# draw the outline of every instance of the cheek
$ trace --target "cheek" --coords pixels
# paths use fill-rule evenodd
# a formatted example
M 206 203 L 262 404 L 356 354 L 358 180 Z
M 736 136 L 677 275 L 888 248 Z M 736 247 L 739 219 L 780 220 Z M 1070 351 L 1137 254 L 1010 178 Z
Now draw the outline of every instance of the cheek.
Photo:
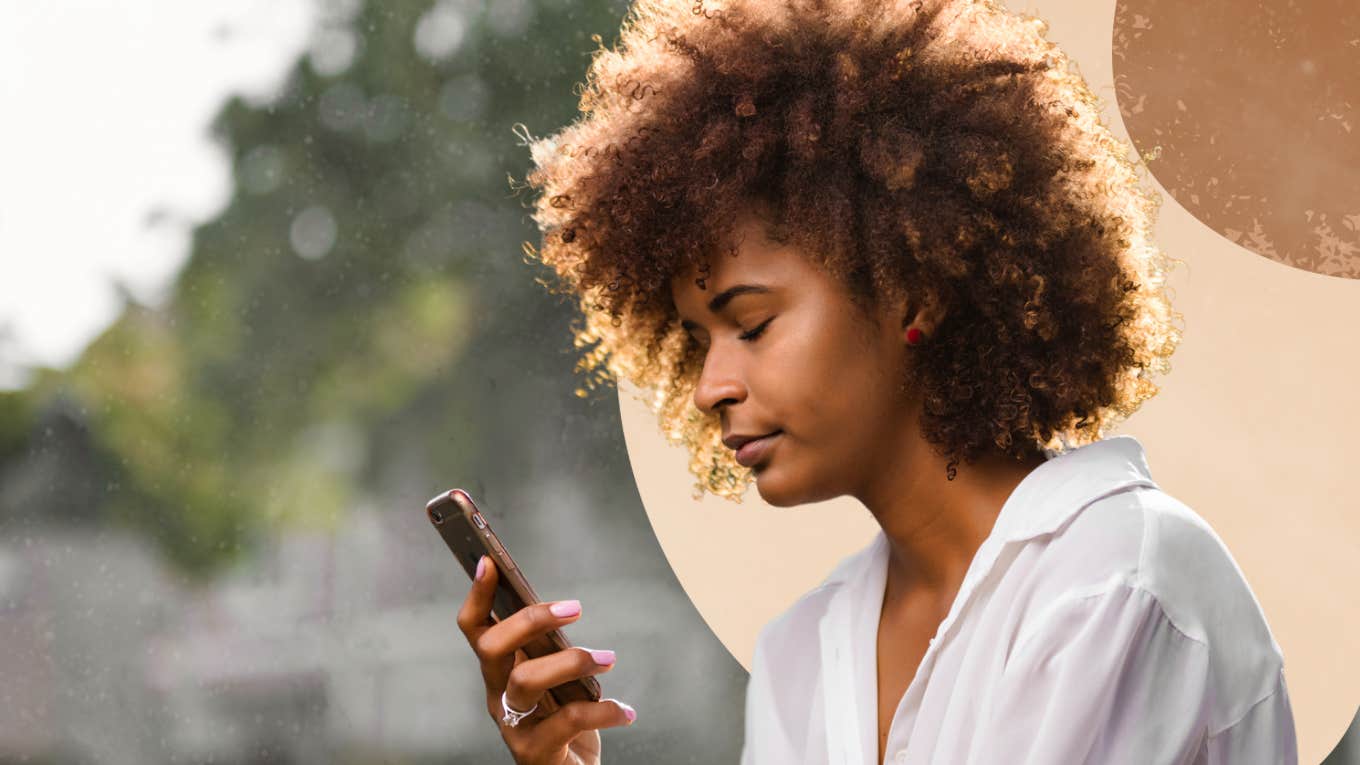
M 782 377 L 785 395 L 781 396 L 780 405 L 789 419 L 789 429 L 829 448 L 839 443 L 852 443 L 861 437 L 861 430 L 871 424 L 864 421 L 882 404 L 882 390 L 872 359 L 852 345 L 827 341 L 823 343 L 811 343 L 797 356 L 800 360 L 795 368 L 786 369 Z
M 874 347 L 861 342 L 847 345 L 844 351 L 829 361 L 825 375 L 828 379 L 827 393 L 828 409 L 832 410 L 843 420 L 843 430 L 856 433 L 857 439 L 873 438 L 900 415 L 904 400 L 900 387 L 901 382 L 896 365 L 899 357 L 893 355 L 892 348 Z

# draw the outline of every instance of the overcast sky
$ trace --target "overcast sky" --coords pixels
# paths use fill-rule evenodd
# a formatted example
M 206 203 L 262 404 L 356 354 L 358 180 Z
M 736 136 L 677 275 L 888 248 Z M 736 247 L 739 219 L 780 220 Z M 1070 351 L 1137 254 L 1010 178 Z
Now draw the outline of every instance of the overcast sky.
M 139 300 L 155 303 L 187 256 L 191 224 L 212 218 L 228 202 L 230 169 L 224 154 L 208 141 L 207 125 L 220 105 L 234 91 L 258 103 L 277 91 L 290 64 L 309 45 L 316 9 L 314 0 L 127 0 L 48 3 L 0 0 L 0 204 L 0 389 L 20 386 L 27 365 L 66 366 L 113 318 L 119 306 L 115 282 L 122 282 Z

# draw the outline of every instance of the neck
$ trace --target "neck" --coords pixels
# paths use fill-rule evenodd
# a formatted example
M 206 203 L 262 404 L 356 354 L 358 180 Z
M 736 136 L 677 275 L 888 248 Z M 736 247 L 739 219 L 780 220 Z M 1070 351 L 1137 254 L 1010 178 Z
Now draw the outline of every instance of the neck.
M 957 464 L 955 480 L 949 481 L 946 474 L 948 459 L 935 454 L 931 445 L 914 432 L 904 437 L 901 448 L 885 450 L 890 462 L 867 471 L 873 481 L 856 494 L 882 527 L 890 546 L 884 602 L 885 609 L 909 595 L 932 601 L 938 609 L 947 611 L 978 548 L 992 530 L 1003 504 L 1026 475 L 1045 461 L 1041 452 L 1021 462 L 1000 453 L 986 456 L 975 462 Z

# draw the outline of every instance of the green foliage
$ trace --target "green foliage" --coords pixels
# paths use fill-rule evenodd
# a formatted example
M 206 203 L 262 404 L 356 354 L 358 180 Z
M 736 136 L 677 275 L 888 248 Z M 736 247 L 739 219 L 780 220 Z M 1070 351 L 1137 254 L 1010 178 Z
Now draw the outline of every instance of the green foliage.
M 32 404 L 32 392 L 25 390 L 9 392 L 0 392 L 0 463 L 16 458 L 27 442 L 33 419 Z
M 243 552 L 272 524 L 333 524 L 354 501 L 382 493 L 382 478 L 402 443 L 427 456 L 431 493 L 447 484 L 476 485 L 520 474 L 524 464 L 506 464 L 504 434 L 531 431 L 545 404 L 525 376 L 560 378 L 564 399 L 572 390 L 567 305 L 552 305 L 520 255 L 520 243 L 536 234 L 505 178 L 524 176 L 530 160 L 511 129 L 516 122 L 552 130 L 575 114 L 574 83 L 584 77 L 585 54 L 593 48 L 582 28 L 615 29 L 620 11 L 600 2 L 532 5 L 533 18 L 523 32 L 508 31 L 484 8 L 471 18 L 461 47 L 441 61 L 424 58 L 412 42 L 428 3 L 371 3 L 351 19 L 329 19 L 325 25 L 353 37 L 358 54 L 345 72 L 319 73 L 306 54 L 294 64 L 281 95 L 266 105 L 231 98 L 213 121 L 212 133 L 230 155 L 235 183 L 227 208 L 193 232 L 190 255 L 164 306 L 129 305 L 69 370 L 45 377 L 26 390 L 0 396 L 0 466 L 21 464 L 44 401 L 75 395 L 102 479 L 98 517 L 144 530 L 186 572 L 205 576 Z M 57 518 L 69 510 L 49 496 L 41 512 Z

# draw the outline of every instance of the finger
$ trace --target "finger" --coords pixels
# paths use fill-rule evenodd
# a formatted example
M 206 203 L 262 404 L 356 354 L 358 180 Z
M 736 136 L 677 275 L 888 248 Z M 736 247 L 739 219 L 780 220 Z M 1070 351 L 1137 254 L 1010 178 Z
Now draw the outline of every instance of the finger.
M 494 696 L 499 704 L 499 695 L 504 688 L 504 682 L 514 664 L 514 655 L 485 655 L 478 649 L 478 642 L 482 635 L 496 624 L 491 611 L 499 575 L 498 568 L 489 556 L 483 555 L 479 560 L 478 569 L 480 573 L 474 578 L 471 588 L 458 613 L 457 622 L 479 660 L 482 673 L 489 697 Z
M 539 698 L 526 704 L 511 701 L 510 706 L 516 709 L 525 710 L 532 708 L 537 704 L 537 709 L 520 723 L 522 729 L 530 724 L 544 718 L 557 709 L 551 695 L 545 693 Z M 503 714 L 501 702 L 501 694 L 505 687 L 504 676 L 499 680 L 489 677 L 484 672 L 484 677 L 487 688 L 487 710 L 491 717 L 499 723 Z M 512 656 L 515 665 L 528 661 L 530 657 L 521 649 L 517 649 Z M 499 689 L 493 691 L 493 687 Z
M 477 573 L 474 578 L 472 585 L 459 610 L 457 617 L 457 624 L 470 643 L 475 645 L 475 641 L 483 632 L 495 623 L 491 613 L 498 574 L 495 564 L 488 556 L 483 555 L 479 560 Z
M 510 655 L 518 648 L 538 637 L 579 619 L 582 610 L 578 600 L 567 600 L 525 606 L 500 622 L 481 631 L 473 641 L 474 649 L 483 660 L 497 660 Z
M 602 674 L 612 669 L 615 664 L 615 653 L 610 650 L 596 650 L 578 646 L 515 664 L 507 680 L 505 691 L 507 700 L 514 709 L 529 709 L 544 696 L 547 690 L 580 677 Z
M 606 698 L 598 702 L 584 701 L 574 701 L 562 706 L 556 713 L 539 723 L 535 731 L 535 738 L 549 752 L 560 750 L 583 731 L 588 730 L 631 725 L 636 718 L 636 713 L 632 707 L 616 699 Z

